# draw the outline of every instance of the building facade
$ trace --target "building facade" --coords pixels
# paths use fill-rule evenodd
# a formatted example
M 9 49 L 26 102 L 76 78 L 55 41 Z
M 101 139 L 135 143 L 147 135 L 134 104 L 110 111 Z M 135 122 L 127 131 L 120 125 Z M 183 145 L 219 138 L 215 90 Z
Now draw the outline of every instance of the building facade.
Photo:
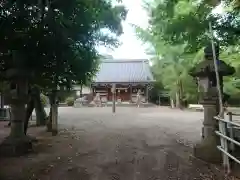
M 93 95 L 94 97 L 98 92 L 102 100 L 108 101 L 112 101 L 112 88 L 113 84 L 116 84 L 116 100 L 123 102 L 135 102 L 136 100 L 137 92 L 140 91 L 143 98 L 143 101 L 148 102 L 149 95 L 149 91 L 154 81 L 152 73 L 149 65 L 148 60 L 144 59 L 134 60 L 104 60 L 101 62 L 99 70 L 91 86 Z

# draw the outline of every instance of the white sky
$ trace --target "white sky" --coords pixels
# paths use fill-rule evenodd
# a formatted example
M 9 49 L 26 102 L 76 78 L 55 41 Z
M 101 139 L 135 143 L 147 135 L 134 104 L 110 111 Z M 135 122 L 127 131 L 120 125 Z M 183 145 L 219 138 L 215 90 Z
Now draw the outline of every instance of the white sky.
M 122 0 L 122 2 L 126 7 L 128 10 L 127 20 L 122 23 L 123 27 L 124 33 L 119 39 L 122 44 L 122 45 L 115 49 L 114 50 L 108 49 L 104 47 L 100 47 L 98 48 L 100 53 L 103 54 L 108 54 L 113 56 L 114 58 L 119 59 L 128 59 L 149 58 L 149 57 L 145 52 L 146 48 L 141 41 L 137 39 L 135 35 L 134 28 L 130 25 L 133 24 L 137 25 L 145 29 L 148 25 L 148 18 L 147 14 L 143 8 L 142 9 L 143 1 L 144 0 Z M 220 5 L 212 12 L 217 13 L 219 13 L 223 11 L 223 7 Z
M 113 50 L 102 47 L 99 48 L 99 52 L 103 54 L 109 54 L 113 56 L 114 58 L 119 59 L 131 59 L 144 58 L 148 58 L 148 57 L 145 53 L 145 47 L 143 46 L 141 41 L 137 39 L 135 35 L 134 28 L 130 26 L 132 25 L 130 24 L 135 24 L 139 26 L 144 28 L 147 27 L 148 23 L 148 17 L 145 11 L 142 7 L 142 0 L 124 0 L 122 1 L 128 10 L 128 13 L 126 21 L 122 23 L 123 27 L 124 33 L 119 39 L 122 44 L 122 45 L 117 48 Z

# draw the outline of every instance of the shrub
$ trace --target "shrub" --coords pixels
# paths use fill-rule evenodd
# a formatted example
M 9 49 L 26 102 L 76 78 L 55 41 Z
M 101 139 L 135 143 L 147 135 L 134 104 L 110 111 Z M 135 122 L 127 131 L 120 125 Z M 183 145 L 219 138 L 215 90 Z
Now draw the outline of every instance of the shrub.
M 66 100 L 66 104 L 69 106 L 73 106 L 74 104 L 74 99 L 75 101 L 74 97 L 68 97 Z
M 49 103 L 48 97 L 43 94 L 40 94 L 40 98 L 41 102 L 42 103 L 44 107 L 48 105 Z

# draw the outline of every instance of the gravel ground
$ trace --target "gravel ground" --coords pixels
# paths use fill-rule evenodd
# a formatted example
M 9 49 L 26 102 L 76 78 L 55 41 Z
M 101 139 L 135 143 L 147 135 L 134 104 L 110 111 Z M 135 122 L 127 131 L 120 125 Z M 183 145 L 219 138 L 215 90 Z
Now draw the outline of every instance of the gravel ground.
M 59 109 L 59 122 L 61 130 L 58 136 L 52 138 L 49 134 L 41 134 L 39 143 L 36 147 L 36 153 L 24 157 L 8 159 L 4 158 L 0 162 L 1 169 L 0 180 L 25 180 L 29 179 L 48 180 L 134 180 L 207 180 L 213 179 L 215 180 L 238 179 L 231 177 L 226 177 L 219 167 L 202 162 L 192 157 L 192 146 L 200 140 L 202 112 L 188 112 L 161 107 L 143 108 L 117 108 L 117 113 L 112 114 L 110 107 L 96 108 L 72 108 L 66 107 Z

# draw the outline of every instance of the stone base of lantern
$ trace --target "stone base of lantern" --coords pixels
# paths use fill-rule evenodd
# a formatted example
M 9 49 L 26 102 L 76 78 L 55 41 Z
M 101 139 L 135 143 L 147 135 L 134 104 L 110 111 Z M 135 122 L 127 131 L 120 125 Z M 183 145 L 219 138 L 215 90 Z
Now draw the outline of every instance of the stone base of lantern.
M 23 136 L 18 138 L 10 136 L 8 136 L 2 143 L 0 146 L 0 152 L 1 156 L 9 156 L 11 157 L 16 156 L 20 156 L 25 154 L 31 151 L 32 151 L 33 147 L 33 142 L 37 140 L 36 139 L 28 136 Z
M 194 148 L 194 155 L 195 157 L 207 162 L 214 163 L 221 163 L 222 161 L 222 155 L 220 151 L 217 148 L 218 143 L 217 142 L 216 137 L 212 136 L 213 137 L 210 137 L 203 139 L 201 143 L 197 144 Z

